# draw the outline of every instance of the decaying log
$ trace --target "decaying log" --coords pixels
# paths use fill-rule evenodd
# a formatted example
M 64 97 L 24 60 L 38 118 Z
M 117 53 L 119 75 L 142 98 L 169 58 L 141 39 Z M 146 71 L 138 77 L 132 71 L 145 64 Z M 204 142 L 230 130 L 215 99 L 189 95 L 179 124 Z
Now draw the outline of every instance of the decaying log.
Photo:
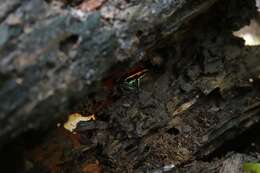
M 259 97 L 259 64 L 260 47 L 245 47 L 243 40 L 232 35 L 233 31 L 248 23 L 256 13 L 255 0 L 232 0 L 228 1 L 220 0 L 210 0 L 198 1 L 194 0 L 127 2 L 113 0 L 107 1 L 97 7 L 83 7 L 88 12 L 83 12 L 74 7 L 57 7 L 42 0 L 6 1 L 0 5 L 0 19 L 1 23 L 0 28 L 0 99 L 0 145 L 16 136 L 22 132 L 39 127 L 47 127 L 55 119 L 68 111 L 81 100 L 88 99 L 88 94 L 95 91 L 94 97 L 99 101 L 106 101 L 107 97 L 101 91 L 101 80 L 109 75 L 111 71 L 119 71 L 128 67 L 143 59 L 149 58 L 155 51 L 163 65 L 158 69 L 150 67 L 147 72 L 137 92 L 123 91 L 107 106 L 97 112 L 97 121 L 80 122 L 76 129 L 81 143 L 88 147 L 81 152 L 100 161 L 105 170 L 113 172 L 145 172 L 159 168 L 165 165 L 182 165 L 189 161 L 207 157 L 211 153 L 219 148 L 224 142 L 237 136 L 260 120 L 259 111 L 260 106 Z M 77 154 L 61 157 L 67 162 L 78 159 Z M 241 159 L 235 155 L 234 161 Z M 95 153 L 91 153 L 90 149 L 95 149 Z M 69 164 L 64 166 L 73 167 Z
M 259 62 L 255 63 L 259 57 L 260 47 L 244 47 L 243 42 L 229 34 L 217 35 L 218 41 L 209 37 L 203 41 L 192 44 L 201 48 L 192 53 L 194 58 L 197 55 L 204 59 L 203 64 L 197 58 L 189 63 L 190 58 L 184 56 L 185 52 L 180 56 L 187 66 L 177 77 L 172 77 L 172 62 L 168 62 L 169 68 L 164 74 L 157 78 L 153 75 L 151 83 L 144 85 L 141 91 L 137 94 L 128 94 L 116 101 L 106 109 L 97 115 L 104 116 L 109 119 L 106 123 L 111 127 L 104 133 L 103 129 L 95 128 L 95 132 L 91 139 L 86 139 L 89 142 L 100 144 L 104 155 L 109 158 L 116 168 L 114 171 L 119 172 L 125 169 L 132 171 L 138 165 L 142 165 L 141 171 L 152 169 L 151 165 L 158 167 L 171 164 L 182 165 L 189 161 L 208 157 L 208 155 L 217 150 L 226 142 L 238 136 L 260 120 L 259 111 L 259 92 L 257 88 L 259 69 L 254 67 L 259 67 Z M 79 130 L 83 135 L 91 129 L 91 123 L 83 123 Z M 178 63 L 182 62 L 177 58 Z M 123 165 L 116 165 L 121 162 Z M 141 162 L 146 159 L 145 163 Z M 204 67 L 197 67 L 200 65 Z
M 43 0 L 4 0 L 0 6 L 0 72 L 0 111 L 0 143 L 9 138 L 14 137 L 27 129 L 36 128 L 40 125 L 47 125 L 59 116 L 70 110 L 72 105 L 98 87 L 98 82 L 106 75 L 109 70 L 117 65 L 127 67 L 143 58 L 143 49 L 152 47 L 162 36 L 150 31 L 157 32 L 154 28 L 161 29 L 164 38 L 175 32 L 185 23 L 213 5 L 217 0 L 198 1 L 188 0 L 177 1 L 173 0 L 160 2 L 156 1 L 133 1 L 128 2 L 116 1 L 108 1 L 96 10 L 85 12 L 80 11 L 73 7 L 61 8 L 52 5 Z M 137 32 L 143 34 L 141 43 L 136 36 Z

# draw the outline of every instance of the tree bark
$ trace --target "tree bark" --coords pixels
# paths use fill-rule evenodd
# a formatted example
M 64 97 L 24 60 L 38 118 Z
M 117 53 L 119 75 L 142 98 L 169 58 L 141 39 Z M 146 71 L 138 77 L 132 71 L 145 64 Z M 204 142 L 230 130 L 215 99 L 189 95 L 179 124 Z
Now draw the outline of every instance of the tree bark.
M 109 1 L 95 11 L 81 12 L 72 7 L 59 8 L 47 3 L 43 0 L 6 0 L 1 2 L 0 9 L 0 77 L 1 81 L 0 86 L 0 143 L 30 129 L 45 126 L 61 115 L 70 110 L 73 105 L 93 90 L 97 90 L 99 81 L 105 77 L 110 68 L 128 67 L 143 58 L 144 50 L 155 47 L 159 40 L 169 39 L 169 35 L 174 34 L 184 24 L 213 5 L 217 0 L 198 1 L 189 0 L 158 2 L 149 1 L 124 3 L 120 1 Z M 136 33 L 142 33 L 142 37 L 138 39 Z

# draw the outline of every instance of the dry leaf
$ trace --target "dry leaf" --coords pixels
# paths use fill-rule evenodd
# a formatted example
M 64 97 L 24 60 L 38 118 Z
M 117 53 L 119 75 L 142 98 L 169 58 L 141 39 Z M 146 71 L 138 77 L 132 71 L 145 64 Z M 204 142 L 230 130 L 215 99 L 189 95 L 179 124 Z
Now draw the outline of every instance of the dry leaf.
M 187 110 L 194 104 L 195 104 L 198 98 L 199 98 L 198 94 L 196 97 L 189 101 L 183 104 L 179 107 L 177 108 L 173 114 L 174 116 L 178 114 L 182 113 Z
M 63 127 L 69 131 L 71 132 L 75 131 L 73 130 L 76 129 L 77 125 L 80 121 L 86 121 L 95 120 L 95 116 L 94 114 L 89 116 L 82 116 L 82 115 L 78 113 L 74 113 L 74 114 L 69 115 L 68 121 L 64 123 L 64 126 Z
M 92 11 L 100 7 L 104 4 L 106 0 L 87 0 L 83 1 L 79 6 L 79 9 L 83 11 L 87 11 L 86 12 Z

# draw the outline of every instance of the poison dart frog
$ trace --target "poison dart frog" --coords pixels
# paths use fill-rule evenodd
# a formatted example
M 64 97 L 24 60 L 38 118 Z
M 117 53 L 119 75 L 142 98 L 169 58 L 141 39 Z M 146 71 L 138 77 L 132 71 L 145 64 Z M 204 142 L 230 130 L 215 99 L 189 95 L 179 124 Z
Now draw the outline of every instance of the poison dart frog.
M 141 80 L 143 79 L 145 75 L 148 71 L 147 69 L 143 69 L 141 70 L 136 72 L 132 74 L 127 76 L 121 80 L 120 85 L 122 88 L 123 89 L 130 90 L 132 90 L 130 91 L 139 89 Z

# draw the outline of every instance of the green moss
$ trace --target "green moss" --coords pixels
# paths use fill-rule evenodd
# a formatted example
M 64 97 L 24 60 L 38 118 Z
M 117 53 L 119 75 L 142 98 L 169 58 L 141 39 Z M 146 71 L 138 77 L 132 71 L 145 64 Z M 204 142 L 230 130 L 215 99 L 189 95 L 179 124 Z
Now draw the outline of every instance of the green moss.
M 260 163 L 244 163 L 243 166 L 243 172 L 246 173 L 260 173 Z

